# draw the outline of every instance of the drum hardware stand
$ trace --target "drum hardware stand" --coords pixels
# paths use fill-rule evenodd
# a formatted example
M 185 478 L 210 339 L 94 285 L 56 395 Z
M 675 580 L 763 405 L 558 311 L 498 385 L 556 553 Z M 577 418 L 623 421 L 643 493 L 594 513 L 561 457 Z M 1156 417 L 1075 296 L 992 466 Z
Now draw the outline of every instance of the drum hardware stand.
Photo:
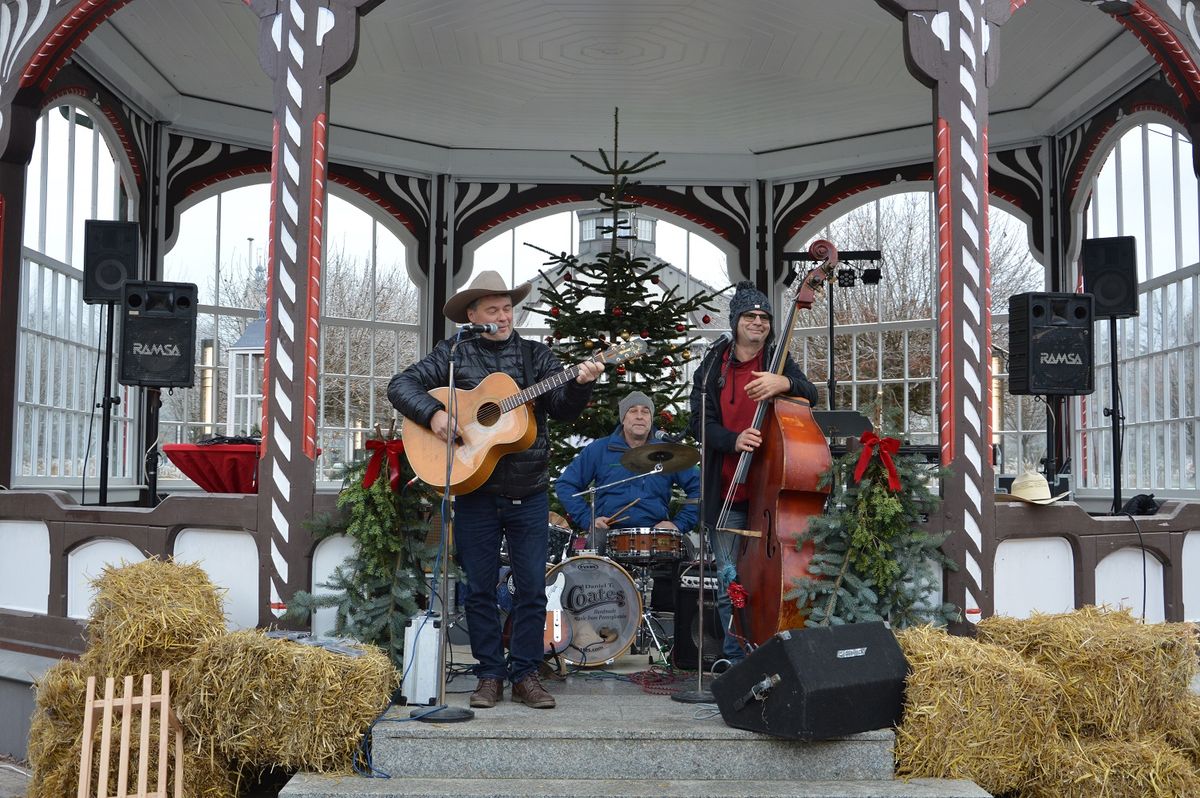
M 635 584 L 641 594 L 643 610 L 639 627 L 632 647 L 639 650 L 633 653 L 646 653 L 648 644 L 647 637 L 649 637 L 658 653 L 662 665 L 669 666 L 663 644 L 654 628 L 655 623 L 661 624 L 655 613 L 650 609 L 650 604 L 654 581 L 654 577 L 650 575 L 650 567 L 646 565 L 633 566 L 636 573 Z M 664 631 L 664 639 L 673 642 L 666 636 Z
M 441 531 L 441 563 L 440 586 L 443 617 L 449 619 L 450 609 L 448 602 L 450 545 L 453 539 L 453 508 L 450 489 L 453 464 L 453 455 L 457 429 L 455 387 L 456 351 L 461 339 L 461 332 L 454 337 L 449 356 L 448 397 L 453 413 L 448 414 L 448 422 L 446 442 L 446 471 L 443 489 L 442 506 L 445 516 Z M 469 708 L 448 706 L 445 700 L 446 692 L 446 675 L 449 643 L 447 623 L 437 624 L 438 640 L 438 686 L 435 706 L 415 708 L 409 715 L 413 719 L 431 723 L 447 723 L 467 721 L 475 718 L 475 713 Z
M 706 444 L 708 379 L 717 360 L 714 356 L 701 377 L 701 414 L 699 422 L 700 442 L 700 471 L 701 488 L 699 496 L 697 528 L 699 530 L 697 608 L 698 637 L 697 650 L 697 685 L 695 690 L 683 691 L 670 694 L 671 700 L 683 703 L 715 703 L 715 698 L 711 691 L 704 688 L 704 625 L 705 607 L 704 598 L 705 590 L 704 567 L 707 554 L 706 549 L 706 539 L 710 531 L 705 520 L 705 479 L 707 463 Z M 726 340 L 731 348 L 734 344 L 734 335 L 731 330 Z M 710 348 L 723 339 L 719 338 L 710 343 Z M 678 628 L 675 633 L 678 638 Z

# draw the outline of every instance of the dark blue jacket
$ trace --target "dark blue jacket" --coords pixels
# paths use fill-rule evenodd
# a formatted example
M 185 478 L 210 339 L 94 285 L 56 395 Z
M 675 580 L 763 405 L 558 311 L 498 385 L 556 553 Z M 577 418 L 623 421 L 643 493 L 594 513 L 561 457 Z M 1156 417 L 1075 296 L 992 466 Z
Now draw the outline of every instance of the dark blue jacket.
M 696 504 L 684 504 L 674 518 L 670 518 L 669 507 L 673 485 L 680 485 L 688 498 L 694 499 L 700 495 L 699 469 L 694 467 L 670 474 L 656 474 L 640 478 L 597 493 L 594 497 L 597 517 L 607 517 L 637 497 L 639 502 L 620 515 L 629 517 L 616 525 L 620 527 L 652 527 L 663 520 L 672 520 L 682 532 L 690 531 L 695 525 L 698 514 Z M 590 528 L 592 517 L 586 497 L 572 497 L 575 493 L 593 484 L 600 485 L 611 483 L 635 475 L 619 463 L 622 457 L 630 448 L 625 440 L 621 425 L 609 437 L 595 440 L 580 451 L 556 481 L 555 491 L 574 523 L 585 530 Z

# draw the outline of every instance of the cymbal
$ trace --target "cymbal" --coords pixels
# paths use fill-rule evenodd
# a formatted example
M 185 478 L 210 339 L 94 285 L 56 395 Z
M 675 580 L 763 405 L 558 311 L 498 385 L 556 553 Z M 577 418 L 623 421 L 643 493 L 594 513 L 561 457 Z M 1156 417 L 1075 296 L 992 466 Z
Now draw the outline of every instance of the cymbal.
M 661 465 L 661 473 L 673 473 L 696 465 L 700 459 L 699 453 L 695 448 L 682 444 L 660 442 L 646 444 L 629 450 L 621 457 L 621 465 L 627 469 L 636 473 L 645 473 L 653 470 L 656 465 Z

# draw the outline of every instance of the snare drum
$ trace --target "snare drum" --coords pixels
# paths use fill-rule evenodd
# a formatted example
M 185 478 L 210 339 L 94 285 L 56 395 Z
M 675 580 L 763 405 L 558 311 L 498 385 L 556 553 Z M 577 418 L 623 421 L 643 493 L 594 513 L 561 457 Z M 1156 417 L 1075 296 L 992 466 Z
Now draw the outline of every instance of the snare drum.
M 683 558 L 685 548 L 683 532 L 672 529 L 641 527 L 615 529 L 609 530 L 607 537 L 607 554 L 617 562 L 642 565 L 654 562 L 677 561 Z
M 606 558 L 588 555 L 569 558 L 552 568 L 547 576 L 547 584 L 553 584 L 560 575 L 565 576 L 560 600 L 567 620 L 571 627 L 570 644 L 563 653 L 563 658 L 570 664 L 581 666 L 601 666 L 610 663 L 629 649 L 634 641 L 643 611 L 641 597 L 630 574 L 616 563 Z

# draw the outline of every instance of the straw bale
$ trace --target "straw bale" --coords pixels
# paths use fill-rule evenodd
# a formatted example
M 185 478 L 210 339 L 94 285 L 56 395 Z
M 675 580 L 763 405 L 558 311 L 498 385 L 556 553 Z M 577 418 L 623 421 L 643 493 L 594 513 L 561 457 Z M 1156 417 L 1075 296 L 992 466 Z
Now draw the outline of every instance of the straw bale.
M 1172 724 L 1165 724 L 1163 729 L 1166 739 L 1170 745 L 1188 758 L 1196 767 L 1200 767 L 1200 696 L 1189 694 L 1177 714 Z
M 1197 644 L 1192 625 L 1177 623 L 1141 624 L 1127 610 L 1115 611 L 1091 607 L 1066 614 L 1036 614 L 1024 620 L 1001 617 L 987 618 L 978 625 L 979 640 L 994 643 L 1032 658 L 1058 682 L 1063 695 L 1062 719 L 1065 729 L 1081 735 L 1130 740 L 1182 725 L 1191 679 L 1196 669 Z
M 214 751 L 251 766 L 343 773 L 351 769 L 359 741 L 371 723 L 386 706 L 399 678 L 386 655 L 374 648 L 363 648 L 361 656 L 354 657 L 283 639 L 270 638 L 258 630 L 246 630 L 203 641 L 189 666 L 187 677 L 194 688 L 179 710 L 184 722 L 197 729 Z
M 1008 650 L 926 626 L 897 631 L 897 638 L 912 668 L 907 680 L 903 721 L 896 731 L 897 773 L 904 777 L 968 778 L 995 795 L 1013 790 L 1027 782 L 1047 740 L 1057 737 L 1055 714 L 1058 700 L 1055 683 L 1037 666 Z
M 138 563 L 107 566 L 92 583 L 96 591 L 88 623 L 89 647 L 83 658 L 96 675 L 155 674 L 189 659 L 200 641 L 225 632 L 221 592 L 199 565 L 152 558 Z
M 1200 777 L 1186 757 L 1159 739 L 1125 740 L 1108 740 L 1076 737 L 1055 739 L 1047 749 L 1033 780 L 1017 793 L 1018 798 L 1174 798 L 1200 795 Z
M 83 662 L 64 660 L 51 668 L 35 684 L 36 700 L 29 738 L 28 751 L 32 774 L 26 798 L 59 798 L 77 793 L 88 668 Z M 185 732 L 184 774 L 184 795 L 188 798 L 235 798 L 238 793 L 239 775 L 224 758 L 201 753 L 193 748 L 194 741 Z M 115 789 L 118 768 L 117 745 L 120 738 L 121 721 L 118 714 L 114 718 L 112 736 L 114 746 L 110 761 L 109 790 Z M 157 773 L 157 725 L 151 728 L 151 756 L 148 768 L 153 780 Z M 136 755 L 132 758 L 130 786 L 136 786 Z M 168 777 L 173 778 L 173 758 L 168 766 Z M 97 746 L 100 734 L 98 724 L 93 744 Z M 135 746 L 139 727 L 135 726 L 132 740 Z M 93 761 L 98 764 L 98 746 Z

